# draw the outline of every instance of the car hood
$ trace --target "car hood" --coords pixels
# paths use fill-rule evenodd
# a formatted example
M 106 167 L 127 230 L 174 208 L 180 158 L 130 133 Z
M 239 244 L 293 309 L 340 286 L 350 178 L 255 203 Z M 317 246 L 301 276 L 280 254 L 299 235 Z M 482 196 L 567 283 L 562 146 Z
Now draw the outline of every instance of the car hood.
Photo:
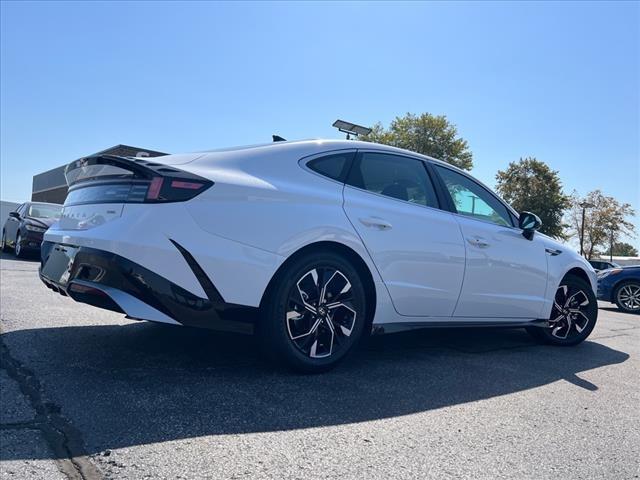
M 52 218 L 43 218 L 29 217 L 25 217 L 25 223 L 30 224 L 31 224 L 45 228 L 48 228 L 53 224 L 58 221 L 58 219 Z

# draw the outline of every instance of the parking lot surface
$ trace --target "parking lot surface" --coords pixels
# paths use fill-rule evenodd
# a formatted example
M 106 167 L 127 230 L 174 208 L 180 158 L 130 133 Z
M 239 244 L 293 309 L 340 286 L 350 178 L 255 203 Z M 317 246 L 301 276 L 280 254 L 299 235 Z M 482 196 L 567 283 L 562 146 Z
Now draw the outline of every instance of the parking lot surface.
M 2 336 L 0 474 L 1 479 L 114 478 L 220 479 L 435 478 L 638 478 L 640 474 L 640 317 L 619 313 L 612 305 L 601 304 L 598 324 L 588 341 L 575 348 L 539 346 L 522 330 L 478 329 L 426 330 L 374 338 L 336 371 L 308 377 L 283 371 L 261 359 L 253 338 L 125 320 L 123 316 L 75 303 L 46 289 L 37 278 L 38 263 L 3 255 L 1 262 L 1 329 Z

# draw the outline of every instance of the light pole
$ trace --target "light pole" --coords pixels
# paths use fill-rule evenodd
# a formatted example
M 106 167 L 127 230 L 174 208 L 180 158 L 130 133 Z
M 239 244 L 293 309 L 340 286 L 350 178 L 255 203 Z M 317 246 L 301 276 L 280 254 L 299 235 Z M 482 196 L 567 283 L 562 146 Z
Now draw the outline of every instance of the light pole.
M 614 241 L 614 232 L 617 228 L 616 225 L 614 225 L 613 223 L 609 225 L 610 231 L 610 262 L 612 262 L 612 257 Z
M 586 201 L 582 201 L 579 205 L 582 209 L 581 229 L 580 240 L 580 255 L 584 254 L 584 238 L 585 218 L 585 213 L 587 208 L 591 208 L 595 207 L 595 205 Z

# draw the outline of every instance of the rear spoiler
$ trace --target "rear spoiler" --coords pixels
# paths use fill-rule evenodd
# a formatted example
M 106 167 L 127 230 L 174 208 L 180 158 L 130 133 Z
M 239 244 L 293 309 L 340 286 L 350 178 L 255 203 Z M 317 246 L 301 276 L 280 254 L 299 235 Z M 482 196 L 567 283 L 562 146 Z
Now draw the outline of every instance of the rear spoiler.
M 214 182 L 194 174 L 144 158 L 115 156 L 111 155 L 94 155 L 77 160 L 65 166 L 65 177 L 70 191 L 65 205 L 84 203 L 103 203 L 113 201 L 134 203 L 147 202 L 172 202 L 189 200 L 213 185 Z M 80 194 L 77 190 L 84 190 Z M 106 189 L 107 185 L 113 188 Z M 115 188 L 119 189 L 116 193 Z
M 65 176 L 68 186 L 70 187 L 82 181 L 101 180 L 108 178 L 123 178 L 150 179 L 156 176 L 166 176 L 172 174 L 177 174 L 183 177 L 202 178 L 181 170 L 145 159 L 137 157 L 127 157 L 111 155 L 96 155 L 83 158 L 70 163 L 65 168 Z

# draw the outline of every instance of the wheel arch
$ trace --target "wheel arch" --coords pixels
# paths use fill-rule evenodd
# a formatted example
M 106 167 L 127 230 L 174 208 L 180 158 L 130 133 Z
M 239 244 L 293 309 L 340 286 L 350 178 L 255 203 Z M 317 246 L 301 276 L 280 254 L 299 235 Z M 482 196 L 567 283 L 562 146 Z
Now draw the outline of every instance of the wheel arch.
M 287 267 L 290 263 L 303 256 L 319 252 L 330 252 L 340 254 L 349 260 L 361 275 L 367 297 L 367 325 L 371 326 L 375 314 L 377 299 L 377 294 L 373 275 L 369 267 L 363 258 L 354 250 L 345 244 L 333 241 L 318 241 L 304 246 L 292 253 L 278 268 L 272 277 L 263 293 L 260 304 L 260 308 L 263 309 L 268 298 Z
M 567 277 L 565 276 L 572 275 L 580 278 L 589 284 L 591 284 L 591 280 L 589 276 L 585 270 L 579 267 L 574 267 L 567 271 L 566 273 L 563 278 L 563 279 Z

